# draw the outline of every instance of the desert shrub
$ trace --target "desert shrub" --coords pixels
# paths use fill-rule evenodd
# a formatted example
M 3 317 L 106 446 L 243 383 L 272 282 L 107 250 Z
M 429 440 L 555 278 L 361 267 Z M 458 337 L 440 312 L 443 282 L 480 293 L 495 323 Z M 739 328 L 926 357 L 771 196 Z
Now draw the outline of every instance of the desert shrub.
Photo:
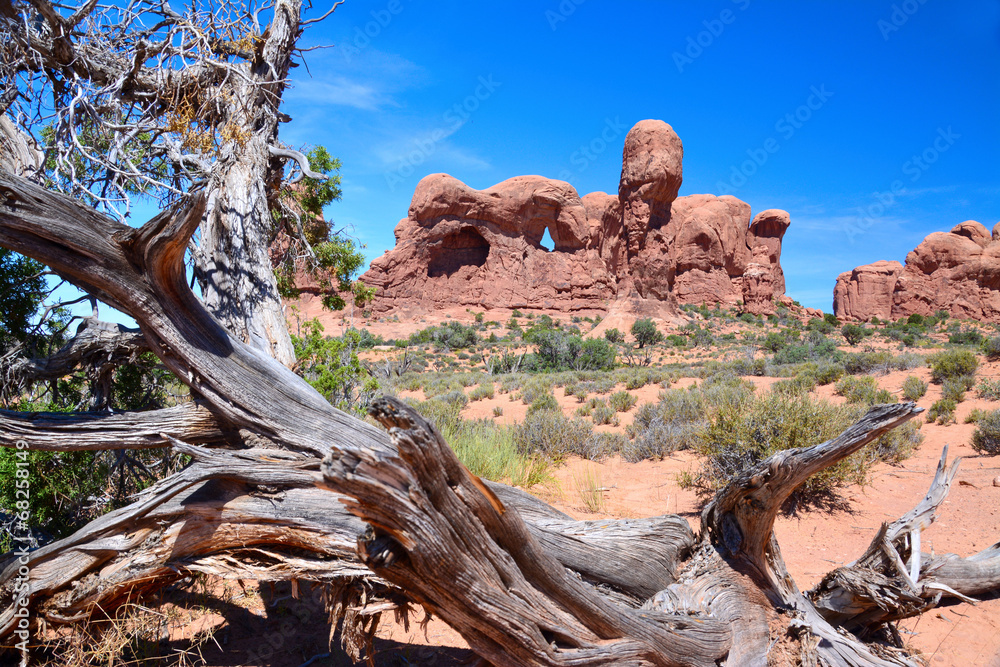
M 492 399 L 495 395 L 495 388 L 492 382 L 489 383 L 481 384 L 476 387 L 470 392 L 468 397 L 470 401 L 477 401 L 485 399 Z
M 806 326 L 807 330 L 811 331 L 815 331 L 821 334 L 826 335 L 832 333 L 835 329 L 837 323 L 833 323 L 827 322 L 825 319 L 815 318 L 809 321 Z
M 520 396 L 520 400 L 525 404 L 529 405 L 533 403 L 539 398 L 545 395 L 552 395 L 553 385 L 551 378 L 543 376 L 533 376 L 526 380 L 521 387 Z
M 594 408 L 591 417 L 595 425 L 618 425 L 619 420 L 615 410 L 606 404 L 602 403 L 602 404 Z
M 1000 336 L 995 336 L 983 341 L 981 348 L 986 357 L 990 360 L 993 361 L 1000 359 Z
M 625 343 L 625 335 L 621 331 L 616 328 L 609 328 L 604 333 L 605 338 L 608 342 L 615 343 Z
M 503 415 L 504 411 L 502 406 L 495 406 L 493 409 L 493 416 L 495 417 L 499 417 Z
M 514 441 L 520 453 L 527 454 L 543 454 L 555 460 L 560 460 L 571 454 L 583 455 L 594 452 L 594 433 L 590 425 L 580 420 L 566 418 L 560 411 L 543 410 L 527 415 L 523 422 L 513 427 Z
M 514 429 L 497 425 L 487 420 L 469 421 L 458 418 L 449 418 L 437 426 L 457 456 L 474 475 L 496 481 L 505 481 L 517 486 L 528 487 L 546 480 L 549 476 L 550 463 L 547 458 L 536 454 L 520 451 L 516 441 Z
M 973 433 L 971 445 L 975 451 L 982 454 L 993 455 L 1000 454 L 1000 411 L 992 411 L 979 420 L 976 428 Z
M 942 398 L 934 403 L 927 413 L 926 420 L 928 423 L 935 422 L 942 424 L 947 424 L 956 421 L 955 414 L 957 404 L 954 400 Z
M 624 383 L 627 389 L 632 390 L 638 389 L 652 382 L 653 378 L 651 369 L 639 367 L 630 367 L 619 371 L 619 376 Z
M 966 376 L 973 376 L 978 366 L 978 362 L 974 354 L 968 350 L 948 350 L 929 356 L 927 361 L 931 368 L 932 380 L 936 383 L 942 383 L 945 379 Z
M 663 334 L 659 332 L 653 320 L 648 318 L 635 320 L 630 330 L 637 343 L 639 348 L 655 344 L 663 340 Z
M 984 377 L 976 388 L 977 397 L 988 400 L 1000 400 L 1000 380 L 990 380 Z
M 978 330 L 972 329 L 963 329 L 965 330 L 950 334 L 948 341 L 949 343 L 959 345 L 981 345 L 984 341 L 984 337 Z
M 466 348 L 476 345 L 479 341 L 478 333 L 474 327 L 454 321 L 440 326 L 433 326 L 411 334 L 409 341 L 410 345 L 427 344 L 432 344 L 439 348 L 447 350 Z
M 456 382 L 463 387 L 467 388 L 475 384 L 478 384 L 479 379 L 473 374 L 469 373 L 463 373 L 465 374 L 457 375 Z
M 705 429 L 707 405 L 701 390 L 678 390 L 661 391 L 659 403 L 645 403 L 638 408 L 633 422 L 626 430 L 631 442 L 621 451 L 625 460 L 636 461 L 651 458 L 657 459 L 677 450 L 691 448 L 700 441 L 700 434 Z
M 942 398 L 952 400 L 956 403 L 962 402 L 965 398 L 965 391 L 971 387 L 968 376 L 945 379 L 942 385 Z
M 869 376 L 845 376 L 835 384 L 836 392 L 846 398 L 848 403 L 857 403 L 867 405 L 898 402 L 892 393 L 878 387 L 876 378 Z
M 540 411 L 546 410 L 559 411 L 560 409 L 558 402 L 552 393 L 546 393 L 538 396 L 532 401 L 528 408 L 527 413 L 530 414 Z
M 928 388 L 928 384 L 916 376 L 907 377 L 902 386 L 902 393 L 904 398 L 909 401 L 915 401 L 921 398 L 925 395 Z
M 815 375 L 817 385 L 825 385 L 835 382 L 845 374 L 845 369 L 843 365 L 834 363 L 823 363 L 818 365 L 814 375 Z
M 621 391 L 611 394 L 608 400 L 610 407 L 617 412 L 627 412 L 633 407 L 634 407 L 638 400 L 636 396 L 626 391 Z
M 840 331 L 849 345 L 854 346 L 856 345 L 864 339 L 866 334 L 864 328 L 854 324 L 845 324 Z
M 701 477 L 710 487 L 719 488 L 747 468 L 775 453 L 790 448 L 814 445 L 837 436 L 864 414 L 866 407 L 859 405 L 835 406 L 825 401 L 812 399 L 806 394 L 795 396 L 772 392 L 757 398 L 752 398 L 742 405 L 723 406 L 716 410 L 696 449 L 706 457 Z M 872 464 L 879 460 L 897 461 L 907 456 L 921 439 L 916 425 L 908 424 L 889 432 L 850 457 L 810 478 L 800 492 L 807 494 L 822 492 L 845 483 L 863 483 Z
M 816 386 L 815 376 L 809 374 L 801 374 L 789 379 L 780 380 L 774 383 L 771 387 L 771 391 L 781 393 L 794 395 L 811 392 Z
M 981 408 L 974 408 L 968 413 L 963 421 L 967 424 L 972 423 L 977 423 L 981 421 L 986 417 L 991 414 L 992 411 L 980 409 Z

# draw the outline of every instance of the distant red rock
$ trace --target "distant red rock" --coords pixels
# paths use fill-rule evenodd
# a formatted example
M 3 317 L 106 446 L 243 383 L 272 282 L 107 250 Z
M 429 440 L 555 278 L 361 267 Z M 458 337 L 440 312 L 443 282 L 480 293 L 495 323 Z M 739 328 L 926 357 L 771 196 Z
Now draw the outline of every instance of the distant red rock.
M 949 232 L 932 232 L 907 256 L 905 263 L 880 261 L 839 275 L 834 291 L 834 312 L 838 317 L 866 321 L 874 316 L 884 319 L 898 319 L 912 314 L 931 315 L 941 309 L 956 317 L 1000 323 L 1000 239 L 995 228 L 992 233 L 977 221 L 966 221 L 957 225 Z
M 486 308 L 533 308 L 563 311 L 590 310 L 676 313 L 677 304 L 734 303 L 751 298 L 753 312 L 773 312 L 773 302 L 784 294 L 784 277 L 780 265 L 781 240 L 790 223 L 788 213 L 772 208 L 752 218 L 749 205 L 731 196 L 695 195 L 677 198 L 682 179 L 683 145 L 671 127 L 662 121 L 645 120 L 636 124 L 626 136 L 618 195 L 595 192 L 581 197 L 569 183 L 536 176 L 514 177 L 480 192 L 445 174 L 428 175 L 417 185 L 408 214 L 395 228 L 396 247 L 374 261 L 360 280 L 377 289 L 372 312 L 421 312 L 455 306 Z M 541 243 L 547 229 L 555 246 L 549 251 Z

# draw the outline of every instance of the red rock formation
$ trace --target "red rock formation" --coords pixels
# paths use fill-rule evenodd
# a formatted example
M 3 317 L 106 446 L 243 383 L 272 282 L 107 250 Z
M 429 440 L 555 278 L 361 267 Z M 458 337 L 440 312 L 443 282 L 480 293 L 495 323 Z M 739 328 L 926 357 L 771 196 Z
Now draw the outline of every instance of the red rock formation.
M 536 176 L 515 177 L 480 192 L 443 173 L 427 176 L 417 185 L 407 217 L 396 228 L 396 248 L 374 261 L 362 281 L 379 289 L 372 307 L 377 314 L 398 310 L 416 312 L 453 306 L 488 308 L 535 308 L 567 311 L 591 309 L 636 312 L 675 313 L 677 304 L 736 303 L 750 293 L 755 312 L 770 312 L 772 300 L 784 294 L 784 278 L 779 263 L 782 237 L 790 222 L 787 212 L 772 209 L 759 214 L 751 222 L 749 205 L 731 196 L 695 195 L 676 198 L 682 179 L 683 143 L 670 126 L 661 121 L 645 120 L 635 125 L 626 137 L 618 196 L 599 192 L 580 197 L 569 184 Z M 555 243 L 551 253 L 540 244 L 546 229 Z M 747 289 L 745 273 L 757 257 Z
M 939 310 L 948 311 L 952 316 L 1000 323 L 1000 239 L 977 221 L 966 221 L 956 226 L 949 232 L 933 232 L 906 256 L 905 267 L 896 262 L 878 262 L 840 275 L 834 290 L 834 311 L 838 317 L 866 320 L 874 316 L 894 320 L 912 314 L 930 315 Z
M 899 275 L 903 270 L 903 265 L 898 262 L 881 260 L 872 264 L 858 267 L 851 272 L 841 273 L 837 280 L 834 295 L 834 313 L 839 317 L 867 321 L 874 317 L 881 319 L 890 319 L 892 311 L 892 293 Z

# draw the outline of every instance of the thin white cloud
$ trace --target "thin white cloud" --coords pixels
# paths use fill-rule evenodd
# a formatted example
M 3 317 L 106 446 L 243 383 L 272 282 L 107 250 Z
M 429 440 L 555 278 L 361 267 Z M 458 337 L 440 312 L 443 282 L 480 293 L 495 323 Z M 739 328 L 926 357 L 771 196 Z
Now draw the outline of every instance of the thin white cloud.
M 352 81 L 342 76 L 334 76 L 323 80 L 309 79 L 297 83 L 285 94 L 285 98 L 292 103 L 303 103 L 353 107 L 364 110 L 375 111 L 382 107 L 393 103 L 390 97 L 380 92 L 371 86 Z

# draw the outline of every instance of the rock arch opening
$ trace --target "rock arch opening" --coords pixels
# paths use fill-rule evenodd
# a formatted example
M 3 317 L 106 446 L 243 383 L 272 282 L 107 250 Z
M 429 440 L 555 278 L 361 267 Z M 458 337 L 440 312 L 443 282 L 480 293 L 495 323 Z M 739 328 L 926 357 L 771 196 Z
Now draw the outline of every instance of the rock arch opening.
M 443 238 L 439 244 L 432 246 L 430 261 L 428 265 L 428 276 L 432 278 L 443 276 L 449 277 L 466 267 L 478 268 L 485 264 L 490 250 L 490 245 L 477 230 L 471 227 L 465 227 L 458 231 L 450 233 Z

